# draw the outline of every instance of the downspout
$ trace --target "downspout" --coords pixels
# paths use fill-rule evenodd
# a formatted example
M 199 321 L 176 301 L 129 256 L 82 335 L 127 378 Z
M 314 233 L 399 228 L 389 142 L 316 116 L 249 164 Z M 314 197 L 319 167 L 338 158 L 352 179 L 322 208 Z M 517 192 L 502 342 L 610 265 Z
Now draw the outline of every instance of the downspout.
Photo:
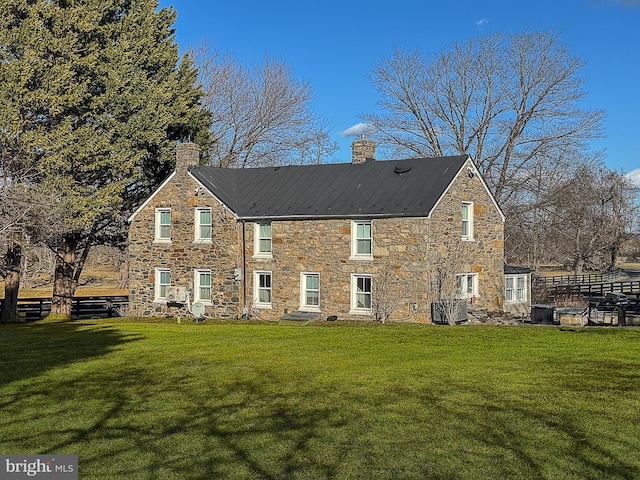
M 241 223 L 242 227 L 242 241 L 241 239 L 242 247 L 242 279 L 243 301 L 243 307 L 242 314 L 244 318 L 249 318 L 249 311 L 247 305 L 247 293 L 246 270 L 246 248 L 245 225 L 244 219 Z

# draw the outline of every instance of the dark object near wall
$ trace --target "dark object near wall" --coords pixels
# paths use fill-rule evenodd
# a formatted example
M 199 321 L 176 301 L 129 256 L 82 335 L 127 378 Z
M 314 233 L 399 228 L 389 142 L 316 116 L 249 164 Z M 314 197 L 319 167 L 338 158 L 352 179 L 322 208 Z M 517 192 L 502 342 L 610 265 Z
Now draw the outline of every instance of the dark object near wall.
M 552 305 L 544 304 L 537 305 L 531 305 L 531 323 L 536 324 L 543 324 L 550 325 L 554 324 L 554 308 Z
M 462 323 L 467 321 L 467 304 L 466 300 L 458 300 L 454 310 L 453 305 L 448 305 L 449 301 L 436 301 L 432 302 L 431 307 L 432 322 L 438 324 L 448 324 L 447 312 L 455 311 L 456 315 L 455 324 Z

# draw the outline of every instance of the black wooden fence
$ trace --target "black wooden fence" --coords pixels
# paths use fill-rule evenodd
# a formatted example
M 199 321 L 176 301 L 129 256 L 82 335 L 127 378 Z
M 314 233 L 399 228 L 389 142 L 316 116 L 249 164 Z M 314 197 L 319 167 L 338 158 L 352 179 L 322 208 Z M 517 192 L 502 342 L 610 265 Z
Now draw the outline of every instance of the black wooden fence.
M 564 285 L 557 285 L 552 287 L 548 287 L 548 292 L 552 297 L 569 296 L 575 296 L 575 295 L 591 297 L 596 296 L 604 296 L 608 293 L 613 292 L 618 292 L 630 295 L 640 294 L 640 280 L 634 280 L 632 281 L 624 281 L 586 284 Z
M 120 315 L 121 308 L 128 306 L 128 296 L 99 296 L 75 297 L 72 302 L 72 318 L 91 318 L 96 317 L 105 318 L 109 318 Z M 26 321 L 32 321 L 41 319 L 47 316 L 51 310 L 51 298 L 18 298 L 18 316 Z M 4 300 L 0 300 L 1 305 Z
M 603 283 L 615 281 L 620 275 L 619 269 L 608 273 L 601 273 L 577 275 L 567 275 L 545 276 L 539 278 L 541 282 L 548 287 L 554 287 L 560 285 L 571 285 L 595 283 Z

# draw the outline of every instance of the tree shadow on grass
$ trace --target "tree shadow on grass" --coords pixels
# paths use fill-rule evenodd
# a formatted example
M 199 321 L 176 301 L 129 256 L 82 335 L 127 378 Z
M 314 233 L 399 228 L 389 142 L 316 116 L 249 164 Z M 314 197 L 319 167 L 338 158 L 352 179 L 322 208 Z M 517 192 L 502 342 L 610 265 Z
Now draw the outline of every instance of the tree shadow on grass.
M 514 471 L 502 471 L 506 478 L 587 478 L 632 479 L 640 478 L 640 438 L 637 434 L 640 414 L 630 406 L 636 403 L 640 389 L 640 370 L 638 366 L 618 361 L 571 361 L 564 358 L 561 366 L 568 374 L 549 380 L 563 385 L 562 396 L 558 396 L 557 389 L 545 401 L 536 404 L 525 400 L 515 403 L 502 398 L 499 392 L 488 389 L 477 392 L 481 398 L 471 415 L 466 408 L 450 410 L 444 414 L 457 417 L 463 436 L 471 439 L 478 452 L 491 452 L 513 460 L 505 462 Z M 594 400 L 585 404 L 586 397 Z M 585 386 L 584 378 L 591 378 Z M 553 371 L 562 372 L 557 366 Z
M 341 460 L 341 453 L 334 455 L 331 460 L 319 459 L 315 444 L 332 440 L 326 436 L 327 429 L 342 428 L 343 423 L 327 407 L 301 404 L 297 391 L 274 392 L 271 386 L 279 382 L 254 371 L 223 366 L 224 372 L 220 375 L 214 366 L 179 357 L 173 362 L 154 361 L 158 352 L 155 347 L 125 350 L 122 357 L 114 356 L 103 362 L 93 361 L 144 337 L 125 333 L 117 327 L 83 323 L 0 326 L 0 429 L 3 433 L 0 449 L 12 453 L 78 453 L 83 478 L 105 478 L 104 465 L 109 465 L 108 478 L 227 478 L 239 475 L 262 478 L 287 478 L 299 472 L 314 472 L 320 478 L 334 477 Z M 201 379 L 204 371 L 208 376 L 205 382 Z
M 20 325 L 10 324 L 0 325 L 0 388 L 10 383 L 41 375 L 51 369 L 87 360 L 107 354 L 123 344 L 138 340 L 143 337 L 133 334 L 126 334 L 116 327 L 82 323 L 54 323 L 50 324 L 32 324 Z

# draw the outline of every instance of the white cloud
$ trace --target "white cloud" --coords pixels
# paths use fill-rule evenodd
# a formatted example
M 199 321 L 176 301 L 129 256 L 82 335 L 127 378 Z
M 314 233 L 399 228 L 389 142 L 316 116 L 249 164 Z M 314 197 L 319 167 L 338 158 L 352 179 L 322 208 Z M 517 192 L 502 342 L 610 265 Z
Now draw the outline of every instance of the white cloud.
M 475 22 L 478 28 L 479 27 L 480 27 L 490 22 L 489 21 L 489 20 L 485 18 L 483 18 Z
M 354 136 L 362 136 L 372 132 L 372 127 L 368 124 L 362 123 L 358 123 L 345 130 L 341 132 L 341 136 L 345 137 Z
M 640 168 L 639 168 L 630 172 L 626 175 L 639 189 L 640 187 Z

